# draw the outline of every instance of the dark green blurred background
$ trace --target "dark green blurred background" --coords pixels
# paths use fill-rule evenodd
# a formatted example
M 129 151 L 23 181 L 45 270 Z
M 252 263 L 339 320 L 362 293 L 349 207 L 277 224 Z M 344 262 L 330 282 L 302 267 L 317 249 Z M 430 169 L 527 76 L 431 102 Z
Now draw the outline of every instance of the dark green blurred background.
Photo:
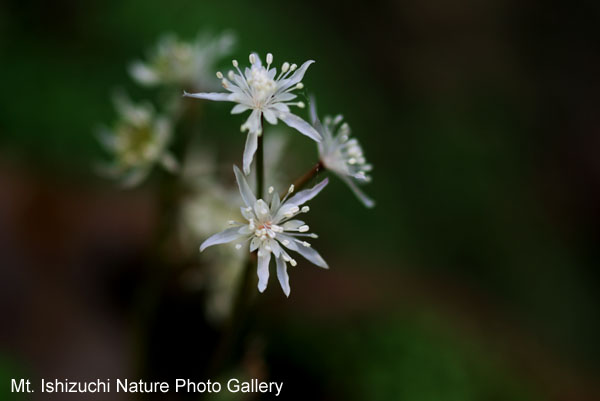
M 366 3 L 247 1 L 9 1 L 0 3 L 0 395 L 6 394 L 9 377 L 125 377 L 136 374 L 132 356 L 137 342 L 126 313 L 137 279 L 145 274 L 142 254 L 147 249 L 157 209 L 148 186 L 127 193 L 94 175 L 92 166 L 104 156 L 93 134 L 94 127 L 115 117 L 110 95 L 122 86 L 138 99 L 147 94 L 133 84 L 125 69 L 131 60 L 143 57 L 165 31 L 190 39 L 199 31 L 233 30 L 239 37 L 235 57 L 245 61 L 248 51 L 272 52 L 277 62 L 315 60 L 303 83 L 317 96 L 320 113 L 343 113 L 374 166 L 373 183 L 364 188 L 378 203 L 374 210 L 363 209 L 343 184 L 333 180 L 327 191 L 312 203 L 312 228 L 321 235 L 316 245 L 333 268 L 326 273 L 308 265 L 291 273 L 292 296 L 286 301 L 272 279 L 259 320 L 270 376 L 285 380 L 284 399 L 363 400 L 597 400 L 600 350 L 599 296 L 600 172 L 600 6 L 598 2 L 518 1 L 371 1 Z M 228 105 L 205 104 L 208 121 L 198 128 L 198 136 L 218 125 L 230 128 L 219 143 L 241 155 L 240 117 L 230 118 Z M 289 136 L 299 165 L 285 167 L 299 174 L 315 162 L 315 149 L 297 134 Z M 186 319 L 174 320 L 172 330 L 185 337 Z M 177 346 L 159 344 L 174 351 L 171 362 L 178 364 Z M 185 319 L 195 318 L 192 307 Z

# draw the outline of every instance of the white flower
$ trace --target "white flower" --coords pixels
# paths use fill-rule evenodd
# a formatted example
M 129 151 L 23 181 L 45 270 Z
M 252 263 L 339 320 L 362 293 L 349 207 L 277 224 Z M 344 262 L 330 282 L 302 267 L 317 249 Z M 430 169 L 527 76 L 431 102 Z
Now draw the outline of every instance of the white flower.
M 298 238 L 317 238 L 315 234 L 308 234 L 309 227 L 302 221 L 294 218 L 297 214 L 309 212 L 309 206 L 302 206 L 317 195 L 328 183 L 327 178 L 311 189 L 301 191 L 290 197 L 289 196 L 293 191 L 293 184 L 282 201 L 271 186 L 268 191 L 269 195 L 266 200 L 256 198 L 241 171 L 234 165 L 234 171 L 241 195 L 245 206 L 241 207 L 241 212 L 247 223 L 241 223 L 230 220 L 231 227 L 210 237 L 201 244 L 200 248 L 201 252 L 209 246 L 238 241 L 236 248 L 241 249 L 242 243 L 249 242 L 249 252 L 257 250 L 258 262 L 257 270 L 259 291 L 262 292 L 266 289 L 269 276 L 269 263 L 272 255 L 275 257 L 279 282 L 287 297 L 290 292 L 289 279 L 287 271 L 287 262 L 294 266 L 298 263 L 288 254 L 285 248 L 299 253 L 305 258 L 320 267 L 328 268 L 327 264 L 319 254 L 309 243 Z
M 216 89 L 217 85 L 213 84 L 213 73 L 216 63 L 224 56 L 230 54 L 235 42 L 234 36 L 230 33 L 225 33 L 215 36 L 205 34 L 199 34 L 194 41 L 189 42 L 180 40 L 173 35 L 168 35 L 161 38 L 149 58 L 149 62 L 135 61 L 130 65 L 129 71 L 134 80 L 144 86 L 155 86 L 161 84 L 191 85 L 198 90 L 205 89 Z
M 318 142 L 322 139 L 320 134 L 307 122 L 290 112 L 289 106 L 305 107 L 303 102 L 290 102 L 297 97 L 292 91 L 303 88 L 302 80 L 307 69 L 314 61 L 312 60 L 307 61 L 299 68 L 294 64 L 284 63 L 278 76 L 276 68 L 269 68 L 274 58 L 270 52 L 267 56 L 267 67 L 263 66 L 257 54 L 250 54 L 251 67 L 245 69 L 244 74 L 240 69 L 237 61 L 233 59 L 233 65 L 238 72 L 229 71 L 226 79 L 221 72 L 217 72 L 217 76 L 222 82 L 223 87 L 231 93 L 199 93 L 191 94 L 184 91 L 184 96 L 217 101 L 229 101 L 237 103 L 230 112 L 234 114 L 238 114 L 248 110 L 252 110 L 250 116 L 241 127 L 242 131 L 249 130 L 243 156 L 243 170 L 247 176 L 250 171 L 250 165 L 257 148 L 257 137 L 262 134 L 262 116 L 271 124 L 276 124 L 278 119 L 303 134 Z
M 315 127 L 323 137 L 323 141 L 318 144 L 319 154 L 321 162 L 327 169 L 335 173 L 341 180 L 345 182 L 366 207 L 372 208 L 376 203 L 361 190 L 356 183 L 362 184 L 370 182 L 371 178 L 368 174 L 372 169 L 372 165 L 367 163 L 363 153 L 362 148 L 359 143 L 355 138 L 350 139 L 350 126 L 345 122 L 342 123 L 343 118 L 340 114 L 334 118 L 326 116 L 321 124 L 317 115 L 314 101 L 311 101 L 310 113 L 312 122 Z
M 130 187 L 137 185 L 146 178 L 154 164 L 158 163 L 171 172 L 177 170 L 178 164 L 174 157 L 168 152 L 167 147 L 171 138 L 173 129 L 171 121 L 165 117 L 156 114 L 152 106 L 146 103 L 137 105 L 130 102 L 126 97 L 121 95 L 115 97 L 116 107 L 120 117 L 113 129 L 101 129 L 98 136 L 100 141 L 108 151 L 112 153 L 115 159 L 112 165 L 102 167 L 102 172 L 112 177 L 121 179 L 123 186 Z

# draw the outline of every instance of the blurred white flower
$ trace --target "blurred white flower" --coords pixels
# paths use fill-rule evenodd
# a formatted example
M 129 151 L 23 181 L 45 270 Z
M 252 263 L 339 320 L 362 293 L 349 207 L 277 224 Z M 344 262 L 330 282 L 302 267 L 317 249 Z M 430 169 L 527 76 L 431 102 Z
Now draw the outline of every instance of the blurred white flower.
M 101 172 L 113 178 L 120 179 L 123 186 L 132 187 L 139 184 L 146 178 L 154 164 L 158 163 L 172 173 L 177 169 L 178 164 L 174 157 L 168 152 L 167 147 L 171 138 L 173 129 L 171 121 L 167 118 L 156 114 L 153 107 L 149 103 L 134 104 L 123 95 L 117 95 L 115 99 L 116 108 L 119 114 L 119 119 L 112 129 L 101 128 L 98 136 L 100 141 L 115 159 L 112 164 L 101 167 Z
M 250 116 L 241 127 L 242 131 L 248 130 L 243 159 L 243 170 L 247 176 L 250 172 L 250 166 L 257 147 L 257 137 L 263 133 L 262 116 L 271 124 L 276 124 L 278 119 L 303 134 L 318 142 L 322 139 L 320 134 L 307 122 L 290 112 L 289 106 L 305 107 L 303 102 L 290 102 L 297 97 L 292 91 L 303 88 L 302 80 L 307 69 L 314 61 L 312 60 L 307 61 L 299 68 L 294 64 L 284 63 L 278 76 L 276 68 L 270 68 L 273 58 L 272 54 L 267 54 L 267 67 L 263 66 L 258 55 L 253 53 L 249 57 L 251 66 L 242 73 L 236 60 L 232 60 L 237 73 L 230 70 L 226 79 L 221 72 L 217 72 L 217 77 L 221 80 L 223 87 L 231 93 L 197 93 L 191 94 L 184 91 L 184 96 L 217 101 L 228 101 L 237 103 L 230 112 L 234 114 L 238 114 L 252 109 Z
M 183 200 L 181 206 L 179 227 L 185 253 L 189 250 L 191 256 L 197 250 L 197 245 L 199 241 L 206 238 L 221 228 L 224 221 L 231 218 L 231 211 L 236 209 L 239 204 L 239 193 L 233 189 L 223 186 L 220 181 L 216 181 L 213 172 L 215 166 L 209 166 L 211 159 L 207 153 L 194 153 L 191 161 L 189 155 L 186 159 L 186 164 L 191 163 L 194 171 L 187 177 L 194 185 L 190 187 L 191 192 Z M 227 318 L 231 313 L 235 294 L 238 287 L 248 254 L 238 252 L 232 245 L 219 247 L 218 252 L 206 253 L 201 254 L 202 267 L 191 270 L 183 278 L 185 285 L 195 290 L 202 288 L 206 295 L 206 314 L 211 321 L 218 323 Z
M 241 171 L 234 165 L 234 171 L 241 196 L 245 205 L 241 208 L 241 212 L 247 223 L 229 221 L 231 227 L 210 237 L 201 244 L 200 248 L 201 252 L 209 246 L 237 241 L 236 248 L 241 249 L 244 243 L 249 242 L 249 252 L 257 250 L 258 262 L 257 270 L 259 291 L 263 292 L 267 286 L 269 275 L 269 263 L 272 255 L 275 257 L 279 282 L 286 296 L 290 295 L 289 277 L 287 271 L 287 262 L 294 266 L 298 263 L 288 254 L 284 248 L 297 252 L 316 265 L 325 268 L 329 268 L 327 264 L 319 254 L 309 243 L 298 238 L 317 238 L 315 234 L 308 234 L 309 227 L 302 221 L 293 218 L 299 214 L 308 212 L 310 207 L 302 205 L 317 195 L 328 183 L 327 178 L 311 189 L 301 191 L 290 197 L 294 189 L 292 185 L 282 201 L 273 187 L 269 188 L 266 200 L 256 198 Z
M 180 40 L 174 35 L 168 35 L 161 38 L 149 58 L 149 62 L 135 61 L 129 67 L 129 71 L 134 80 L 144 86 L 154 86 L 162 84 L 174 84 L 182 86 L 189 85 L 199 90 L 205 89 L 210 90 L 217 89 L 218 86 L 214 84 L 213 72 L 219 60 L 225 56 L 230 54 L 235 42 L 234 36 L 230 33 L 213 36 L 206 34 L 199 34 L 194 41 L 189 42 Z
M 358 187 L 357 183 L 361 184 L 370 182 L 372 178 L 368 174 L 372 169 L 372 165 L 367 163 L 358 140 L 354 138 L 350 139 L 350 128 L 341 115 L 334 117 L 326 116 L 321 124 L 316 111 L 315 102 L 311 101 L 310 113 L 312 122 L 317 131 L 323 136 L 323 140 L 318 145 L 319 154 L 321 162 L 327 169 L 333 172 L 343 181 L 347 184 L 354 193 L 366 207 L 372 208 L 376 203 L 370 198 Z

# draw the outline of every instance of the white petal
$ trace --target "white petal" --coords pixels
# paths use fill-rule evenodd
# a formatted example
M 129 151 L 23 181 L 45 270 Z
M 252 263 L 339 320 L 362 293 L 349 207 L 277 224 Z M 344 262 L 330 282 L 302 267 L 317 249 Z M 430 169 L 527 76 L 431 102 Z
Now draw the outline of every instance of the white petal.
M 148 176 L 150 172 L 150 168 L 145 166 L 143 167 L 135 168 L 131 170 L 127 173 L 125 175 L 121 180 L 120 185 L 125 188 L 132 188 L 138 185 Z
M 271 252 L 268 252 L 261 247 L 259 251 L 263 255 L 258 257 L 257 269 L 257 273 L 259 281 L 258 282 L 258 288 L 261 293 L 266 289 L 269 277 L 269 264 L 271 256 Z
M 273 125 L 277 124 L 277 119 L 276 114 L 272 111 L 273 110 L 265 109 L 263 113 L 263 114 L 265 118 L 269 123 Z
M 115 151 L 117 148 L 117 144 L 116 135 L 111 131 L 104 127 L 102 127 L 97 131 L 96 136 L 100 143 L 109 151 Z
M 285 230 L 295 230 L 304 225 L 306 223 L 300 220 L 290 220 L 283 224 L 284 231 Z
M 289 86 L 294 85 L 302 80 L 304 76 L 306 71 L 311 64 L 314 63 L 314 60 L 308 60 L 302 64 L 300 68 L 299 67 L 289 79 L 288 77 L 288 82 Z
M 146 85 L 148 86 L 157 84 L 159 80 L 158 76 L 155 71 L 155 70 L 149 67 L 145 64 L 141 62 L 133 62 L 129 67 L 129 72 L 133 79 L 142 85 Z
M 201 252 L 208 247 L 215 245 L 231 242 L 243 237 L 244 236 L 238 233 L 239 227 L 232 227 L 213 235 L 203 242 L 200 247 L 200 252 Z
M 309 100 L 309 114 L 311 121 L 311 122 L 314 126 L 315 122 L 319 120 L 316 108 L 316 102 L 313 96 L 311 96 Z
M 196 98 L 217 101 L 231 101 L 231 97 L 230 99 L 231 94 L 229 93 L 197 93 L 191 94 L 193 93 L 188 93 L 184 91 L 183 97 L 187 97 Z
M 330 268 L 325 261 L 318 252 L 311 247 L 306 247 L 298 243 L 293 237 L 280 233 L 276 236 L 281 240 L 287 240 L 288 242 L 285 247 L 298 253 L 311 262 L 316 265 L 323 268 Z
M 278 242 L 274 239 L 269 239 L 269 246 L 270 246 L 275 257 L 279 257 L 282 251 L 281 247 Z
M 279 86 L 278 91 L 284 91 L 290 87 L 300 82 L 304 76 L 307 69 L 315 60 L 309 60 L 303 63 L 301 67 L 294 72 L 292 76 L 279 82 Z
M 246 129 L 250 132 L 259 132 L 262 130 L 261 121 L 261 111 L 257 110 L 253 110 L 252 112 L 246 121 L 242 126 L 242 130 L 246 130 Z
M 254 231 L 251 229 L 250 229 L 249 225 L 244 225 L 240 227 L 238 227 L 238 232 L 240 235 L 244 235 L 244 236 L 252 234 Z
M 254 252 L 260 245 L 261 242 L 259 238 L 255 237 L 253 237 L 250 244 L 250 252 Z
M 319 151 L 321 155 L 325 149 L 322 145 L 323 143 L 327 144 L 332 142 L 333 139 L 331 134 L 328 129 L 325 128 L 318 117 L 316 106 L 316 101 L 312 95 L 309 101 L 310 104 L 309 109 L 310 121 L 314 128 L 321 134 L 323 138 L 323 142 L 319 143 Z
M 250 107 L 244 104 L 238 104 L 234 106 L 231 111 L 231 114 L 239 114 L 244 112 L 245 111 L 250 109 Z
M 368 208 L 373 208 L 376 202 L 369 197 L 354 183 L 352 179 L 351 179 L 345 175 L 337 174 L 350 188 L 363 204 Z
M 281 102 L 288 101 L 292 100 L 298 96 L 294 94 L 289 92 L 287 92 L 275 96 L 275 101 L 277 102 Z
M 280 201 L 279 194 L 275 192 L 272 197 L 270 205 L 271 215 L 275 214 L 280 205 Z
M 261 60 L 259 54 L 254 52 L 254 53 L 251 54 L 254 54 L 255 58 L 255 63 L 251 65 L 255 66 L 259 66 L 258 67 L 262 66 Z
M 319 143 L 322 139 L 321 135 L 309 124 L 305 121 L 299 117 L 293 114 L 289 113 L 279 113 L 278 118 L 282 120 L 286 124 L 291 127 L 294 128 L 304 135 L 305 135 Z
M 268 205 L 262 199 L 258 199 L 255 203 L 254 206 L 254 210 L 259 221 L 264 221 L 268 216 L 270 211 Z
M 245 147 L 243 155 L 243 171 L 247 176 L 250 172 L 250 168 L 253 158 L 258 146 L 258 132 L 249 132 L 247 136 L 246 141 Z
M 314 198 L 328 183 L 328 177 L 310 189 L 300 191 L 286 201 L 285 204 L 294 204 L 299 206 Z
M 247 207 L 253 207 L 256 202 L 256 198 L 254 194 L 250 188 L 245 177 L 242 173 L 237 166 L 234 165 L 233 169 L 241 196 L 244 202 Z
M 283 259 L 283 257 L 278 257 L 280 258 L 276 258 L 277 270 L 277 276 L 282 289 L 285 295 L 289 297 L 290 292 L 289 277 L 287 271 L 287 267 L 286 263 Z
M 255 218 L 255 216 L 251 208 L 249 211 L 247 208 L 247 206 L 243 206 L 239 208 L 243 217 L 248 220 Z
M 284 103 L 277 102 L 270 105 L 269 108 L 277 112 L 289 113 L 290 111 L 289 107 Z
M 175 173 L 179 168 L 179 164 L 178 162 L 172 154 L 167 152 L 161 157 L 160 162 L 164 168 L 168 171 L 172 173 Z

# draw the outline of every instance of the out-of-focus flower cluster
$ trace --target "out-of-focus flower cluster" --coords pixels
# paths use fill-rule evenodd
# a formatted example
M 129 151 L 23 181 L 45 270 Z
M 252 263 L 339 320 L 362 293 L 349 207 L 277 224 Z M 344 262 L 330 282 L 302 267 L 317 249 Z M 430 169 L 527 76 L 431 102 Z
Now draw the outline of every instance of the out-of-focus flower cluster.
M 181 87 L 192 87 L 198 90 L 211 90 L 217 87 L 213 79 L 215 66 L 224 56 L 228 56 L 231 52 L 235 43 L 234 34 L 226 33 L 216 36 L 203 33 L 198 35 L 194 41 L 184 41 L 179 39 L 173 34 L 167 35 L 160 39 L 155 49 L 150 53 L 147 61 L 135 61 L 129 67 L 130 74 L 135 81 L 141 85 L 147 86 L 170 85 Z
M 173 172 L 177 169 L 178 163 L 172 154 L 167 150 L 173 133 L 173 126 L 171 121 L 168 117 L 158 114 L 150 103 L 135 104 L 123 95 L 116 95 L 115 100 L 116 107 L 119 114 L 119 118 L 112 128 L 101 128 L 98 134 L 99 139 L 107 151 L 113 154 L 114 160 L 109 164 L 101 164 L 101 171 L 107 175 L 119 180 L 123 186 L 128 187 L 136 186 L 146 178 L 154 165 L 159 164 L 167 170 Z

